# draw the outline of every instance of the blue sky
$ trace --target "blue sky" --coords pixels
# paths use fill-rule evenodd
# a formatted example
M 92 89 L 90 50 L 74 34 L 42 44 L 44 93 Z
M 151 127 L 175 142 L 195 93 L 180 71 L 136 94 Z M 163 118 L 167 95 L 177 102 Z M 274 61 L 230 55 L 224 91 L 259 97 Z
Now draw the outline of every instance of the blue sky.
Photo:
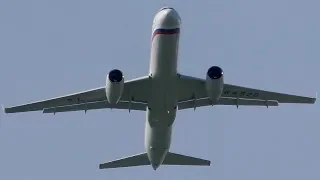
M 181 40 L 179 58 L 179 72 L 202 78 L 210 66 L 217 65 L 224 69 L 226 83 L 301 95 L 312 96 L 320 89 L 319 76 L 319 52 L 320 32 L 318 0 L 274 0 L 229 0 L 177 1 L 179 0 L 149 1 L 57 0 L 53 1 L 43 0 L 0 1 L 0 83 L 0 103 L 9 106 L 71 93 L 105 85 L 106 74 L 114 67 L 123 70 L 126 80 L 145 75 L 149 69 L 151 26 L 154 15 L 163 6 L 168 5 L 174 7 L 179 13 L 182 19 Z M 212 160 L 211 167 L 175 167 L 161 166 L 156 172 L 149 166 L 143 167 L 107 170 L 98 170 L 98 164 L 122 157 L 144 152 L 144 134 L 145 114 L 141 112 L 131 112 L 116 110 L 105 110 L 89 111 L 86 115 L 82 112 L 66 113 L 47 115 L 36 112 L 19 114 L 1 115 L 0 144 L 0 179 L 13 180 L 49 180 L 74 178 L 78 180 L 99 179 L 180 179 L 268 180 L 272 179 L 315 180 L 320 179 L 319 164 L 320 138 L 319 105 L 282 105 L 276 108 L 250 107 L 207 107 L 178 113 L 174 129 L 171 151 Z

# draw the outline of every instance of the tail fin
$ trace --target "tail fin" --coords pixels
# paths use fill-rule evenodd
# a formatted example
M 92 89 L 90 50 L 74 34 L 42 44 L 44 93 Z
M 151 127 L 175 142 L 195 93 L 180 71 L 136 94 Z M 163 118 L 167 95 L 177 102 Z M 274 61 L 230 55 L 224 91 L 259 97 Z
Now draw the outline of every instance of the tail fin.
M 143 153 L 135 155 L 128 157 L 127 157 L 112 161 L 102 164 L 99 165 L 99 169 L 106 169 L 113 168 L 128 167 L 137 166 L 150 165 L 150 162 L 148 158 L 147 153 Z
M 202 166 L 210 166 L 211 162 L 208 160 L 192 157 L 179 154 L 168 152 L 162 164 L 163 165 L 185 165 Z

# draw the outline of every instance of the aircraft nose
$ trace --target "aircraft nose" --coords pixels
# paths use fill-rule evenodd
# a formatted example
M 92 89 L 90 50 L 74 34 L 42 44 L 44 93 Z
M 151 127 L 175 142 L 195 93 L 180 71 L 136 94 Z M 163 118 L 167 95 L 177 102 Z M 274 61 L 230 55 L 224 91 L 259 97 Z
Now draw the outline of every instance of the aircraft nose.
M 175 28 L 180 25 L 181 21 L 180 17 L 176 10 L 172 8 L 168 7 L 161 8 L 157 15 L 156 19 L 156 23 L 157 21 L 161 27 L 174 28 Z

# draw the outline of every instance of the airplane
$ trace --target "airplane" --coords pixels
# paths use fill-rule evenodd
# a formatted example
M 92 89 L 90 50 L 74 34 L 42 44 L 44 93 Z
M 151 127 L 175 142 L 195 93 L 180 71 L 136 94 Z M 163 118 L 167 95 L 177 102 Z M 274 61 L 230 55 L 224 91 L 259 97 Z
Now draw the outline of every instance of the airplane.
M 170 152 L 172 129 L 178 111 L 188 109 L 195 109 L 201 107 L 222 105 L 245 106 L 279 106 L 279 103 L 289 103 L 312 104 L 316 102 L 317 97 L 306 97 L 268 91 L 228 84 L 224 82 L 224 73 L 221 67 L 217 66 L 213 66 L 208 69 L 204 78 L 198 78 L 179 73 L 177 69 L 181 19 L 177 11 L 171 7 L 163 7 L 155 14 L 152 27 L 150 64 L 149 69 L 149 74 L 135 79 L 128 80 L 124 80 L 124 75 L 122 71 L 118 69 L 111 69 L 106 77 L 106 81 L 104 86 L 76 93 L 20 105 L 3 108 L 5 113 L 12 113 L 36 111 L 41 111 L 44 113 L 51 113 L 81 111 L 87 112 L 88 110 L 103 109 L 114 109 L 142 111 L 146 113 L 145 132 L 145 152 L 111 161 L 99 165 L 99 169 L 120 168 L 124 167 L 145 166 L 151 166 L 154 170 L 158 169 L 160 165 L 171 165 L 210 166 L 211 161 L 203 159 Z

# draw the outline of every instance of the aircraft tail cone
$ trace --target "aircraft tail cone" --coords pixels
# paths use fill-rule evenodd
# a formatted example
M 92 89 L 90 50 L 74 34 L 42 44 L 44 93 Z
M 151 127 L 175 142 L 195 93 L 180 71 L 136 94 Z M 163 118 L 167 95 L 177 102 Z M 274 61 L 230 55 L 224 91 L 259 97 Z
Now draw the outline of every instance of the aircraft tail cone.
M 152 168 L 155 170 L 158 170 L 156 169 L 160 166 L 157 164 L 152 164 Z

